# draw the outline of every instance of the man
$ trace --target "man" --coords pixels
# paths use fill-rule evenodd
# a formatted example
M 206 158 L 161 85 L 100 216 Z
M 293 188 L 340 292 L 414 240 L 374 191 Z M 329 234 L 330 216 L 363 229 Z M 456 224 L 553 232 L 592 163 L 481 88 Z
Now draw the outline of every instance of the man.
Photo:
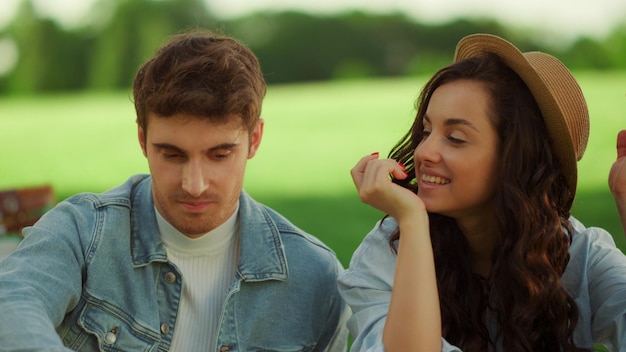
M 199 30 L 172 37 L 137 73 L 133 86 L 139 142 L 150 168 L 150 175 L 135 175 L 125 183 L 103 194 L 80 194 L 62 202 L 27 230 L 19 248 L 0 263 L 0 350 L 93 351 L 338 351 L 346 349 L 347 333 L 344 324 L 348 310 L 338 294 L 335 280 L 341 267 L 334 253 L 316 238 L 298 229 L 275 211 L 254 201 L 242 188 L 246 162 L 256 154 L 262 138 L 264 122 L 259 118 L 266 87 L 257 59 L 250 50 L 233 39 Z
M 622 130 L 618 132 L 617 141 L 617 159 L 613 164 L 610 170 L 608 182 L 616 204 L 620 218 L 624 234 L 626 234 L 626 130 Z

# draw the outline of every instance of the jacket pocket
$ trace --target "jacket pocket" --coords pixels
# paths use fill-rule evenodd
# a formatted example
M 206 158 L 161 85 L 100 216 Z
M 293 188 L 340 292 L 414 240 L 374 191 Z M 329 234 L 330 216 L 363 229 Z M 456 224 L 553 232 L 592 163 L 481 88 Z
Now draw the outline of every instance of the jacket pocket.
M 88 345 L 96 344 L 99 351 L 111 352 L 128 351 L 157 351 L 160 339 L 160 333 L 141 324 L 130 317 L 124 315 L 122 311 L 117 312 L 113 307 L 98 306 L 91 303 L 87 303 L 79 318 L 79 324 L 86 332 L 90 334 L 89 342 L 85 341 Z M 85 351 L 92 351 L 86 347 Z M 82 347 L 79 351 L 83 351 Z

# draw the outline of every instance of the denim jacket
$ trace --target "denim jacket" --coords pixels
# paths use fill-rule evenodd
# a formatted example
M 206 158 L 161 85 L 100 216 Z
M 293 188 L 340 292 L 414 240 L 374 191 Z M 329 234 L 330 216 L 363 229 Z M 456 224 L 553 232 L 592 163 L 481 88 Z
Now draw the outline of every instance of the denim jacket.
M 589 349 L 596 343 L 605 345 L 612 351 L 626 351 L 626 257 L 616 246 L 610 234 L 599 228 L 587 228 L 572 216 L 571 220 L 574 230 L 570 251 L 570 260 L 562 277 L 562 285 L 576 301 L 579 311 L 579 321 L 574 332 L 574 341 L 577 346 Z M 350 267 L 341 274 L 338 280 L 340 291 L 346 302 L 352 308 L 353 314 L 347 323 L 354 340 L 350 351 L 357 352 L 381 352 L 385 350 L 381 340 L 389 306 L 396 262 L 396 256 L 389 246 L 389 236 L 397 226 L 395 219 L 388 218 L 378 224 L 365 238 L 355 252 L 350 263 Z M 492 339 L 497 335 L 498 329 L 493 315 L 487 314 L 487 325 Z M 442 352 L 459 352 L 462 350 L 442 338 Z M 502 351 L 502 345 L 497 345 L 497 351 Z
M 151 179 L 148 175 L 136 175 L 118 187 L 100 195 L 85 193 L 66 199 L 46 214 L 32 227 L 24 230 L 25 237 L 18 249 L 0 262 L 0 351 L 168 351 L 175 328 L 183 278 L 175 265 L 169 262 L 158 230 L 152 198 Z M 243 191 L 240 197 L 240 252 L 237 273 L 227 295 L 223 308 L 216 346 L 207 346 L 206 351 L 344 351 L 347 343 L 347 331 L 344 324 L 349 310 L 337 292 L 336 277 L 342 269 L 334 253 L 316 238 L 301 231 L 276 212 L 256 202 Z

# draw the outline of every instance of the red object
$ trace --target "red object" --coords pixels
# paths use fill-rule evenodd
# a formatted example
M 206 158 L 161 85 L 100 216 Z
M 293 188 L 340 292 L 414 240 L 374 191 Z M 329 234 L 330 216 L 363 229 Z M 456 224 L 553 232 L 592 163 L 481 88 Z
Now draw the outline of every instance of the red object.
M 24 227 L 33 225 L 43 214 L 54 206 L 55 200 L 51 184 L 42 186 L 30 187 L 17 189 L 3 190 L 0 191 L 0 234 L 19 234 Z

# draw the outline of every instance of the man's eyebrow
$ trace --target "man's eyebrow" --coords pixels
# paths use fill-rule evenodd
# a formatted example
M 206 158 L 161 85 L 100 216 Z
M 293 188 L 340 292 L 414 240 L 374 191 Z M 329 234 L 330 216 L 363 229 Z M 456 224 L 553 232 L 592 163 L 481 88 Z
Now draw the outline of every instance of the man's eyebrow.
M 179 151 L 183 151 L 182 149 L 174 145 L 167 143 L 152 143 L 153 146 L 158 149 L 167 149 Z
M 233 149 L 239 146 L 241 144 L 237 143 L 224 143 L 217 145 L 207 149 L 207 152 L 216 151 L 216 150 Z M 161 149 L 166 149 L 173 150 L 181 152 L 184 152 L 184 150 L 178 146 L 167 143 L 155 143 L 151 144 L 156 148 Z
M 233 149 L 239 146 L 241 144 L 239 143 L 224 143 L 217 145 L 208 149 L 207 151 L 211 151 L 227 149 Z

